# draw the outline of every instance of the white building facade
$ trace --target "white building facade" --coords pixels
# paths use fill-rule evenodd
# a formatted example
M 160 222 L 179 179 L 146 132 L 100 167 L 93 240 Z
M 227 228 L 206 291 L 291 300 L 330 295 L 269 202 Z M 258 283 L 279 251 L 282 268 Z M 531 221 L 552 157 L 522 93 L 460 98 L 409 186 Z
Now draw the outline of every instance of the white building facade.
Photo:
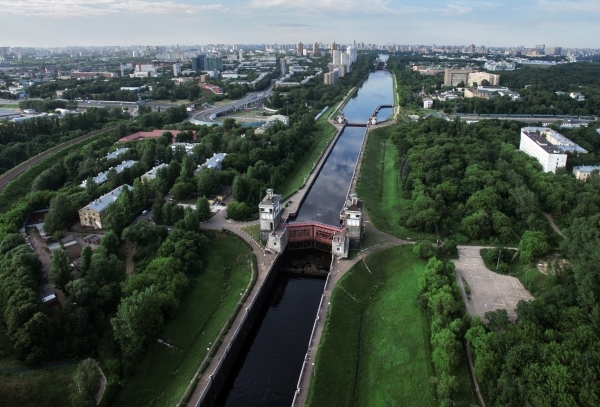
M 542 166 L 545 172 L 556 172 L 556 169 L 566 166 L 567 160 L 567 152 L 578 153 L 587 153 L 587 151 L 575 143 L 550 128 L 540 127 L 523 127 L 521 131 L 520 151 L 522 151 L 538 160 Z

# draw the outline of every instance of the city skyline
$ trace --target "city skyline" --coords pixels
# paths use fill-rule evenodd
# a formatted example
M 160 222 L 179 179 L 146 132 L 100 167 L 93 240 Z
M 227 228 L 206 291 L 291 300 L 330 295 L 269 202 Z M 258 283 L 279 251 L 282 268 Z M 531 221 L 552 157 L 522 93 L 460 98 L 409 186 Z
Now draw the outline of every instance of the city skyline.
M 474 44 L 488 47 L 544 44 L 564 47 L 599 48 L 600 28 L 596 21 L 600 15 L 600 4 L 591 0 L 540 0 L 495 2 L 466 0 L 449 2 L 422 1 L 417 6 L 404 0 L 378 0 L 356 1 L 327 0 L 316 4 L 307 0 L 192 1 L 184 0 L 0 0 L 4 12 L 0 16 L 0 46 L 59 47 L 63 46 L 152 44 L 265 43 L 296 43 L 300 40 L 307 41 L 350 43 L 354 40 L 380 44 Z

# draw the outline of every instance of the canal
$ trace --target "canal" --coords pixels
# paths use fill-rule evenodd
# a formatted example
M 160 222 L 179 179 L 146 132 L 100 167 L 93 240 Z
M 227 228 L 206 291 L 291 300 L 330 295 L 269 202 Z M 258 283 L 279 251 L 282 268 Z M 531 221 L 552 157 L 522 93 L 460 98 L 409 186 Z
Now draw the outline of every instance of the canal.
M 324 285 L 325 279 L 295 274 L 279 273 L 274 289 L 273 299 L 266 303 L 215 405 L 222 407 L 285 407 L 291 405 Z M 338 140 L 298 214 L 297 221 L 316 221 L 339 226 L 339 214 L 343 206 L 366 128 L 348 126 Z M 350 123 L 366 123 L 376 106 L 393 104 L 392 75 L 386 71 L 374 71 L 343 110 Z M 303 258 L 310 257 L 311 268 L 328 270 L 331 259 L 330 253 L 296 251 L 288 253 L 285 260 L 286 268 L 305 267 Z M 378 118 L 385 121 L 390 115 L 390 109 L 382 109 Z

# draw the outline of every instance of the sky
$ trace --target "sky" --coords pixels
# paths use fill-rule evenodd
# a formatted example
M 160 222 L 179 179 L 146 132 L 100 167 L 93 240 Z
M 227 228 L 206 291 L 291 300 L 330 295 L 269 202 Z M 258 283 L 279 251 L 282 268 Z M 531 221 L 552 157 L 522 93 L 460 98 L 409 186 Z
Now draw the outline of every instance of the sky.
M 537 44 L 567 47 L 600 48 L 600 0 L 463 0 L 459 1 L 351 0 L 0 0 L 0 46 L 35 46 L 42 47 L 88 45 L 168 45 L 278 43 L 315 42 L 347 44 L 353 41 L 380 44 L 468 45 L 533 47 Z

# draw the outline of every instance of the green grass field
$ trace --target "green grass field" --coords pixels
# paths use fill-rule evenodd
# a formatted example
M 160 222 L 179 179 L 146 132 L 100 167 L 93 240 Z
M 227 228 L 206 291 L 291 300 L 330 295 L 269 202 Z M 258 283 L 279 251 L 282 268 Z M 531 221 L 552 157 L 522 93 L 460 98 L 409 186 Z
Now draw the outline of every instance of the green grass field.
M 239 301 L 251 278 L 251 261 L 256 271 L 255 258 L 249 246 L 238 237 L 227 234 L 220 234 L 213 242 L 203 273 L 199 276 L 191 291 L 183 301 L 174 318 L 169 321 L 158 337 L 176 348 L 170 348 L 165 345 L 157 343 L 153 344 L 140 364 L 135 375 L 123 382 L 124 386 L 110 406 L 174 406 L 182 395 L 206 354 L 207 350 L 215 340 Z
M 425 262 L 414 257 L 410 247 L 396 247 L 370 255 L 365 260 L 373 275 L 367 269 L 362 262 L 354 266 L 338 284 L 332 295 L 330 311 L 318 351 L 315 370 L 309 391 L 307 406 L 430 406 L 435 404 L 430 378 L 433 374 L 429 353 L 428 323 L 417 306 L 417 279 L 424 270 Z
M 400 224 L 401 214 L 412 207 L 412 202 L 401 197 L 396 165 L 397 159 L 397 152 L 396 148 L 389 139 L 394 129 L 393 125 L 371 131 L 366 145 L 361 167 L 360 174 L 356 189 L 359 196 L 363 201 L 368 215 L 375 228 L 400 238 L 416 240 L 429 238 L 431 235 L 411 231 Z
M 335 134 L 336 130 L 335 127 L 328 123 L 327 119 L 333 110 L 331 106 L 321 117 L 316 123 L 318 136 L 317 140 L 313 147 L 313 149 L 309 151 L 297 162 L 295 170 L 288 175 L 286 181 L 280 186 L 276 188 L 276 192 L 281 195 L 285 199 L 299 190 L 303 186 L 305 178 L 307 178 L 313 169 L 315 163 L 319 161 L 323 152 L 327 147 Z
M 31 369 L 28 365 L 17 359 L 13 352 L 8 338 L 0 331 L 0 404 L 4 407 L 30 407 L 39 406 L 43 407 L 64 406 L 69 406 L 68 393 L 68 386 L 72 379 L 72 375 L 77 366 L 76 362 L 54 367 L 27 370 L 22 372 L 5 372 L 4 369 Z
M 429 338 L 429 321 L 419 308 L 417 303 L 418 293 L 417 282 L 425 267 L 426 262 L 412 255 L 412 247 L 400 246 L 374 253 L 365 259 L 368 270 L 362 262 L 355 265 L 339 282 L 332 294 L 330 310 L 318 351 L 306 406 L 315 407 L 401 406 L 426 407 L 437 405 L 431 380 L 434 374 L 431 362 Z M 460 390 L 454 401 L 456 406 L 467 407 L 474 402 L 465 357 L 464 361 L 456 372 Z
M 43 407 L 70 406 L 71 404 L 68 399 L 69 392 L 68 387 L 72 380 L 72 376 L 78 364 L 74 363 L 66 365 L 41 369 L 36 369 L 24 372 L 16 373 L 8 373 L 0 374 L 0 404 L 4 407 Z

